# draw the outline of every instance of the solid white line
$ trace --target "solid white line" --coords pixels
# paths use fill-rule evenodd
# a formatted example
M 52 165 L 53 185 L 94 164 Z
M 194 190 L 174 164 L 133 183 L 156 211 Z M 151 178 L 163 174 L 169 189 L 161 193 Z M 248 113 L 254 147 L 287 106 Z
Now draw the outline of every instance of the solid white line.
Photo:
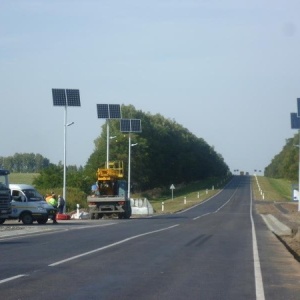
M 210 213 L 212 212 L 208 213 L 207 213 L 200 216 L 198 216 L 192 219 L 195 220 L 196 220 L 205 216 L 212 214 L 214 212 Z
M 81 257 L 95 253 L 99 251 L 105 250 L 105 249 L 113 247 L 129 241 L 134 239 L 148 235 L 159 232 L 171 229 L 176 227 L 180 225 L 178 224 L 172 226 L 149 232 L 130 237 L 120 241 L 104 246 L 100 248 L 95 249 L 91 251 L 86 252 L 72 257 L 56 262 L 49 265 L 50 267 L 55 266 L 77 259 Z
M 22 275 L 17 275 L 12 277 L 1 280 L 0 279 L 0 284 L 10 281 L 23 277 L 28 276 L 24 274 L 20 274 Z
M 253 250 L 254 270 L 255 283 L 256 293 L 256 300 L 265 300 L 264 289 L 262 277 L 260 262 L 257 244 L 257 240 L 256 235 L 255 226 L 253 218 L 252 203 L 253 202 L 252 197 L 252 189 L 251 187 L 250 194 L 250 216 L 252 228 L 252 234 Z

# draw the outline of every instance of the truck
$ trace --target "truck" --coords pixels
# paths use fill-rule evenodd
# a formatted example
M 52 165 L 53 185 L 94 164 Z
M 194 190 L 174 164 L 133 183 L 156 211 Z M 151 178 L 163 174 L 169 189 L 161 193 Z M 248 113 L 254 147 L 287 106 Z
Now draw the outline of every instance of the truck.
M 122 161 L 107 162 L 102 168 L 98 168 L 96 174 L 96 184 L 92 186 L 92 195 L 87 197 L 87 202 L 91 219 L 100 219 L 104 217 L 104 216 L 111 217 L 117 216 L 120 219 L 129 219 L 131 216 L 131 210 L 130 199 L 128 198 L 127 187 L 127 183 L 124 179 L 124 166 Z
M 5 221 L 9 216 L 11 212 L 11 195 L 9 187 L 9 181 L 8 176 L 10 173 L 9 171 L 4 169 L 0 169 L 0 224 L 3 224 Z
M 57 212 L 55 208 L 47 203 L 44 198 L 33 186 L 25 184 L 9 184 L 9 187 L 11 195 L 11 212 L 6 219 L 14 219 L 20 221 L 25 225 L 29 225 L 36 221 L 39 224 L 43 224 L 47 223 L 48 219 L 53 219 L 56 213 Z

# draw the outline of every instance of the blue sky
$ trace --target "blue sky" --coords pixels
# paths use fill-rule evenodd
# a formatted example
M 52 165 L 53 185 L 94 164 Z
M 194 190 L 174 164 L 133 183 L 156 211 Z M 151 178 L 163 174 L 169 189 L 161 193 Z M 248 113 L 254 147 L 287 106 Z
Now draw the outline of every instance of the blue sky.
M 292 137 L 296 132 L 290 128 L 290 112 L 296 112 L 297 99 L 300 95 L 300 23 L 299 18 L 300 4 L 298 0 L 281 1 L 277 0 L 202 0 L 93 0 L 1 0 L 0 5 L 0 78 L 1 124 L 3 141 L 0 150 L 0 156 L 8 156 L 17 153 L 39 153 L 56 163 L 63 160 L 63 107 L 53 107 L 51 88 L 74 88 L 80 90 L 81 106 L 68 108 L 68 122 L 76 122 L 67 130 L 67 164 L 84 165 L 94 149 L 94 140 L 99 136 L 104 120 L 97 119 L 96 104 L 101 103 L 134 105 L 136 109 L 173 119 L 197 136 L 203 139 L 224 157 L 231 170 L 238 169 L 253 173 L 254 169 L 264 169 L 285 144 L 285 139 Z

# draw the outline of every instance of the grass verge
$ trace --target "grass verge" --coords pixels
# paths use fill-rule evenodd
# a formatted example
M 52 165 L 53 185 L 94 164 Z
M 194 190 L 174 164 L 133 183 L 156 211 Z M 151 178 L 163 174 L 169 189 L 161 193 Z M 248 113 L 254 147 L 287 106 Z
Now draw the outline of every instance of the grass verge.
M 160 197 L 154 200 L 149 200 L 155 212 L 158 213 L 164 214 L 177 212 L 186 209 L 204 201 L 219 192 L 231 179 L 230 177 L 226 179 L 220 180 L 219 179 L 204 181 L 197 183 L 193 183 L 180 188 L 181 189 L 175 189 L 173 197 Z M 169 195 L 171 196 L 171 190 Z
M 262 176 L 252 176 L 251 181 L 252 179 L 252 184 L 254 199 L 257 200 L 274 201 L 279 202 L 292 201 L 292 182 L 284 179 L 278 179 L 270 178 Z
M 9 175 L 9 179 L 10 183 L 26 184 L 31 185 L 32 185 L 33 179 L 39 175 L 39 173 L 12 173 Z

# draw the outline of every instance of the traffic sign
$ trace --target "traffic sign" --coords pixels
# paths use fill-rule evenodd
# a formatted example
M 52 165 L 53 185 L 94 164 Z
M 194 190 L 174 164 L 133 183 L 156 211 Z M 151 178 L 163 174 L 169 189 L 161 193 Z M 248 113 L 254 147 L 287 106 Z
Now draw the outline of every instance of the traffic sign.
M 172 201 L 173 199 L 173 191 L 175 188 L 174 184 L 173 183 L 170 187 L 170 188 L 172 192 Z

